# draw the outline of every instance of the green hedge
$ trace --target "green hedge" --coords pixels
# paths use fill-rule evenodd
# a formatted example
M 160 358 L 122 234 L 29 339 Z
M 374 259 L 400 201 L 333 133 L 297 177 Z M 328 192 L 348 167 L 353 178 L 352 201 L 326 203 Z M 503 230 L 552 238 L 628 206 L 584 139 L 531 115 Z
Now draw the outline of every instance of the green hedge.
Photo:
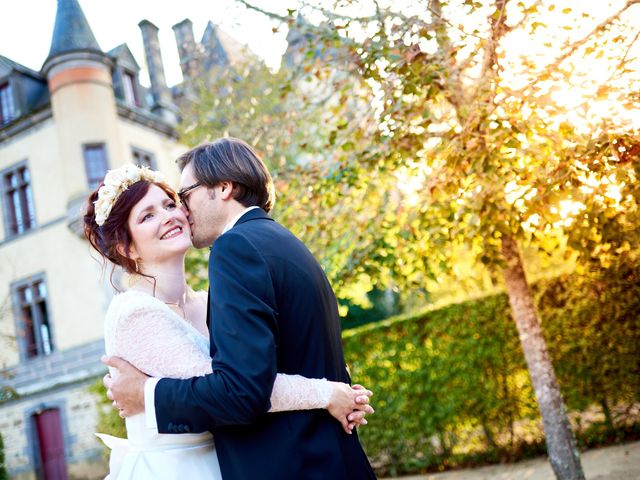
M 360 432 L 364 446 L 379 474 L 388 475 L 443 469 L 452 466 L 517 458 L 541 451 L 544 446 L 537 407 L 514 323 L 511 319 L 506 295 L 494 295 L 410 317 L 397 318 L 347 331 L 343 335 L 345 354 L 354 380 L 374 390 L 373 404 L 378 411 Z M 625 268 L 600 272 L 587 277 L 565 276 L 539 283 L 535 288 L 543 329 L 565 400 L 570 411 L 582 411 L 595 405 L 604 413 L 610 428 L 616 423 L 613 406 L 630 405 L 640 399 L 640 269 Z

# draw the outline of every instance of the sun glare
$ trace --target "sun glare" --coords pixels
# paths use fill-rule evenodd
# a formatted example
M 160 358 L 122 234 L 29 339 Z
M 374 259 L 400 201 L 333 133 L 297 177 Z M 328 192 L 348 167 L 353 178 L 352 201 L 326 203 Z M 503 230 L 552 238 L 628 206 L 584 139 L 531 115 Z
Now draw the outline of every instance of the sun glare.
M 406 168 L 397 172 L 398 184 L 402 194 L 402 203 L 407 207 L 415 207 L 423 201 L 423 192 L 428 177 L 432 170 L 430 167 L 423 164 L 414 165 L 412 168 Z
M 503 65 L 506 73 L 502 76 L 504 86 L 508 89 L 520 90 L 535 89 L 535 102 L 553 114 L 548 120 L 553 127 L 567 121 L 581 131 L 587 131 L 606 119 L 615 119 L 617 123 L 640 129 L 640 111 L 630 106 L 620 92 L 633 91 L 634 87 L 628 84 L 629 74 L 622 78 L 621 72 L 640 71 L 640 42 L 635 42 L 636 32 L 628 20 L 636 7 L 632 6 L 622 15 L 628 21 L 616 23 L 615 30 L 607 31 L 597 43 L 586 41 L 570 56 L 556 64 L 557 60 L 564 51 L 590 34 L 596 26 L 620 9 L 626 3 L 621 0 L 594 2 L 565 2 L 564 8 L 556 2 L 542 1 L 537 9 L 535 28 L 518 28 L 506 35 L 502 43 Z M 517 23 L 521 14 L 517 8 L 510 11 L 511 23 Z M 637 85 L 640 90 L 640 78 L 635 78 Z M 548 65 L 555 65 L 548 71 L 544 71 Z

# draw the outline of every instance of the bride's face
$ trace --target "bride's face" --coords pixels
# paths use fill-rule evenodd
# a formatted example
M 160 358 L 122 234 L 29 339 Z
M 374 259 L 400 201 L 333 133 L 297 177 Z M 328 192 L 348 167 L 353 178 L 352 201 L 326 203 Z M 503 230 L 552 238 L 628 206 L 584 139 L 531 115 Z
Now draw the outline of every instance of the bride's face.
M 191 244 L 189 225 L 185 213 L 165 191 L 156 185 L 152 184 L 147 193 L 131 210 L 128 220 L 128 225 L 132 240 L 130 256 L 143 264 L 160 263 L 167 260 L 173 260 L 177 256 L 182 257 Z

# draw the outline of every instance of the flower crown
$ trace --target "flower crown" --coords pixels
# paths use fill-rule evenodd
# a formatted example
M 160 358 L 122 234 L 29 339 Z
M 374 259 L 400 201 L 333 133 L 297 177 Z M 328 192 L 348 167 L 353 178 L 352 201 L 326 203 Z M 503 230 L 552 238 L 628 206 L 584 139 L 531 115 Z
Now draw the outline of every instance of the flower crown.
M 95 208 L 95 221 L 98 226 L 102 226 L 106 221 L 115 203 L 121 194 L 128 189 L 128 187 L 137 182 L 143 180 L 156 183 L 159 182 L 164 182 L 164 175 L 157 171 L 154 171 L 146 167 L 139 167 L 132 164 L 126 164 L 121 167 L 107 172 L 103 181 L 104 185 L 99 188 L 98 193 L 98 199 L 94 202 Z

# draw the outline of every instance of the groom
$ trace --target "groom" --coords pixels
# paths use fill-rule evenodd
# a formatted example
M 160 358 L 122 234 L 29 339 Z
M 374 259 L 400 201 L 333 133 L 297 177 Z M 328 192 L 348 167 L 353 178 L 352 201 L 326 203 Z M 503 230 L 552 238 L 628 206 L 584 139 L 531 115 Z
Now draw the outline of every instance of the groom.
M 267 215 L 273 204 L 273 184 L 266 166 L 250 146 L 239 139 L 225 138 L 193 148 L 177 160 L 182 171 L 180 196 L 189 216 L 194 246 L 200 248 L 211 245 L 209 264 L 210 285 L 208 319 L 210 324 L 213 374 L 184 380 L 149 379 L 121 359 L 106 359 L 106 363 L 121 370 L 116 380 L 105 380 L 111 397 L 128 416 L 145 408 L 148 425 L 156 426 L 161 434 L 213 431 L 223 479 L 368 479 L 376 478 L 355 433 L 348 436 L 326 410 L 293 411 L 267 415 L 272 387 L 277 372 L 349 382 L 342 351 L 336 299 L 323 270 L 311 254 L 299 240 Z

